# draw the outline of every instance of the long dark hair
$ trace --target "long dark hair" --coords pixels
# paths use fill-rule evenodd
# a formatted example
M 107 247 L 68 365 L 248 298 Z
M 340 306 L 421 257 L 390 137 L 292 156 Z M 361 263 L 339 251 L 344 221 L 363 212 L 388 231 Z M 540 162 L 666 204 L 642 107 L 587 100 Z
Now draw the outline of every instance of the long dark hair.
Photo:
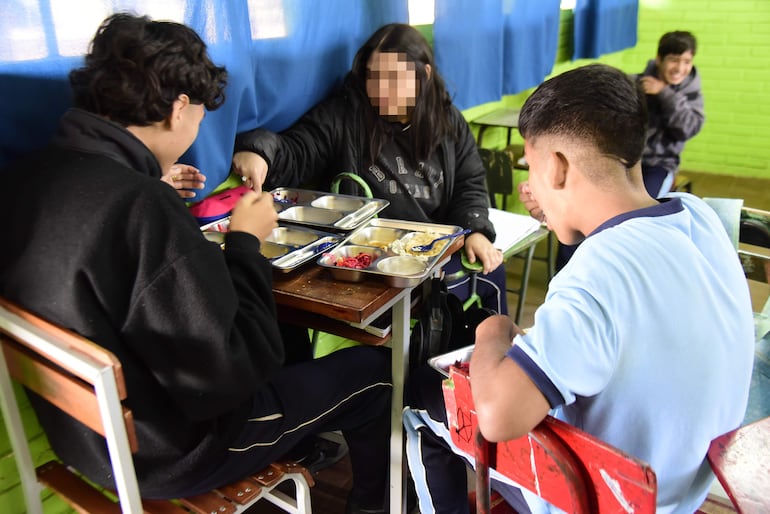
M 363 45 L 358 51 L 353 61 L 350 77 L 359 93 L 366 99 L 365 120 L 369 142 L 370 159 L 373 163 L 389 136 L 388 125 L 371 106 L 366 92 L 367 64 L 372 54 L 376 51 L 387 53 L 402 53 L 414 65 L 419 85 L 414 109 L 411 116 L 411 136 L 416 160 L 428 159 L 440 143 L 452 131 L 448 111 L 451 101 L 442 79 L 435 66 L 432 49 L 421 33 L 411 26 L 404 24 L 388 24 L 377 30 Z M 432 71 L 429 79 L 425 68 L 429 64 Z

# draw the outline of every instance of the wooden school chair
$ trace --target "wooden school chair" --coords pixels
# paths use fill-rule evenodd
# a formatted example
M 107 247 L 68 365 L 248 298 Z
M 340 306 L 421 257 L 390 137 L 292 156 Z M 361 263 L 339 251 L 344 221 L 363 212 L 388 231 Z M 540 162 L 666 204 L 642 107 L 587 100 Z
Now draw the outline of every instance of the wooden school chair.
M 584 514 L 596 514 L 626 512 L 638 514 L 655 513 L 657 486 L 656 475 L 649 465 L 568 424 L 549 416 L 525 437 L 500 443 L 489 443 L 479 432 L 467 372 L 451 365 L 449 378 L 444 383 L 443 388 L 452 440 L 458 447 L 476 458 L 476 513 L 491 513 L 489 470 L 493 468 L 567 513 Z
M 140 498 L 132 457 L 137 445 L 132 412 L 121 404 L 127 393 L 120 363 L 112 353 L 79 335 L 59 327 L 0 297 L 0 402 L 20 477 L 28 513 L 42 514 L 41 491 L 47 487 L 65 499 L 78 513 L 175 513 L 224 514 L 244 512 L 257 501 L 263 498 L 291 513 L 303 514 L 311 512 L 309 487 L 313 485 L 312 475 L 303 467 L 293 462 L 277 462 L 262 471 L 235 483 L 198 496 L 169 501 L 159 500 L 144 500 Z M 105 437 L 112 465 L 119 503 L 114 500 L 114 494 L 95 488 L 74 470 L 53 459 L 35 469 L 11 380 L 29 389 Z M 277 489 L 278 484 L 291 480 L 294 484 L 295 498 Z

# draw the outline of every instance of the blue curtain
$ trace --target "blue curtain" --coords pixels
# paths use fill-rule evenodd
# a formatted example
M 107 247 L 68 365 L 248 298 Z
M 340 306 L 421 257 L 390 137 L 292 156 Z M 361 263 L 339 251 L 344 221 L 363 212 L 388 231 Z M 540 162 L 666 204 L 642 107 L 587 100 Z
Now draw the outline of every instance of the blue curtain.
M 170 19 L 184 23 L 196 30 L 207 43 L 213 60 L 229 70 L 226 104 L 204 118 L 197 140 L 180 161 L 197 166 L 208 177 L 206 189 L 197 193 L 201 199 L 228 177 L 235 133 L 259 126 L 278 131 L 287 127 L 338 84 L 349 69 L 356 50 L 381 24 L 408 21 L 407 0 L 242 0 L 167 0 L 163 2 L 116 0 L 90 3 L 88 12 L 81 12 L 65 1 L 5 0 L 0 19 L 0 112 L 0 169 L 16 157 L 45 145 L 55 130 L 59 117 L 71 104 L 67 74 L 73 68 L 82 65 L 82 56 L 99 23 L 110 13 L 125 10 L 149 15 L 155 19 Z
M 436 0 L 436 12 L 434 26 L 434 43 L 437 68 L 444 78 L 457 106 L 463 109 L 499 99 L 504 95 L 515 94 L 539 84 L 552 70 L 555 60 L 558 40 L 560 4 L 559 0 L 479 0 L 472 2 L 461 0 Z
M 503 33 L 502 0 L 478 0 L 471 2 L 464 0 L 436 0 L 433 31 L 436 65 L 445 82 L 456 106 L 461 109 L 500 99 L 503 93 Z
M 574 45 L 573 60 L 584 58 L 597 58 L 601 55 L 618 51 L 636 46 L 637 40 L 638 18 L 638 0 L 577 0 L 574 12 Z
M 560 20 L 560 0 L 511 0 L 510 10 L 505 14 L 505 46 L 503 94 L 514 94 L 539 85 L 547 75 L 551 74 L 556 58 Z

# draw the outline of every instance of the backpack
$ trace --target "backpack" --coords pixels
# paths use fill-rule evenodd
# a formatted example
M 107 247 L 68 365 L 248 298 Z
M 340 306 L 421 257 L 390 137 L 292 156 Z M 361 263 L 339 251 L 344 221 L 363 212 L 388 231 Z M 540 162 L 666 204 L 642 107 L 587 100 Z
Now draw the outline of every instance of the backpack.
M 429 284 L 429 291 L 425 298 L 419 317 L 412 330 L 410 341 L 410 352 L 409 361 L 411 371 L 426 364 L 428 359 L 475 343 L 475 330 L 477 325 L 489 316 L 496 314 L 495 310 L 474 306 L 469 307 L 467 311 L 463 309 L 462 301 L 455 295 L 448 292 L 445 282 L 439 278 L 431 278 Z

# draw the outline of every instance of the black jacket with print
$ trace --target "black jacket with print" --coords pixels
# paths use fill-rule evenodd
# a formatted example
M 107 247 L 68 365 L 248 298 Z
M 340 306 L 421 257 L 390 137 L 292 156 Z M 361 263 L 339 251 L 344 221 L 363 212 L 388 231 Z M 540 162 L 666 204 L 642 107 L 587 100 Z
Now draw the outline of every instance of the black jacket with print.
M 317 187 L 325 190 L 338 173 L 347 172 L 360 176 L 370 187 L 375 197 L 388 199 L 392 204 L 380 214 L 387 218 L 458 225 L 485 234 L 492 242 L 495 238 L 494 228 L 488 218 L 489 197 L 486 187 L 486 173 L 470 128 L 460 112 L 453 106 L 448 107 L 453 133 L 443 140 L 436 154 L 444 174 L 440 199 L 435 210 L 427 212 L 409 195 L 389 195 L 385 185 L 369 173 L 368 150 L 369 141 L 366 134 L 363 110 L 372 108 L 351 86 L 345 85 L 333 95 L 310 110 L 291 127 L 279 134 L 261 129 L 240 133 L 236 139 L 235 152 L 245 150 L 256 152 L 265 158 L 269 167 L 265 187 Z

